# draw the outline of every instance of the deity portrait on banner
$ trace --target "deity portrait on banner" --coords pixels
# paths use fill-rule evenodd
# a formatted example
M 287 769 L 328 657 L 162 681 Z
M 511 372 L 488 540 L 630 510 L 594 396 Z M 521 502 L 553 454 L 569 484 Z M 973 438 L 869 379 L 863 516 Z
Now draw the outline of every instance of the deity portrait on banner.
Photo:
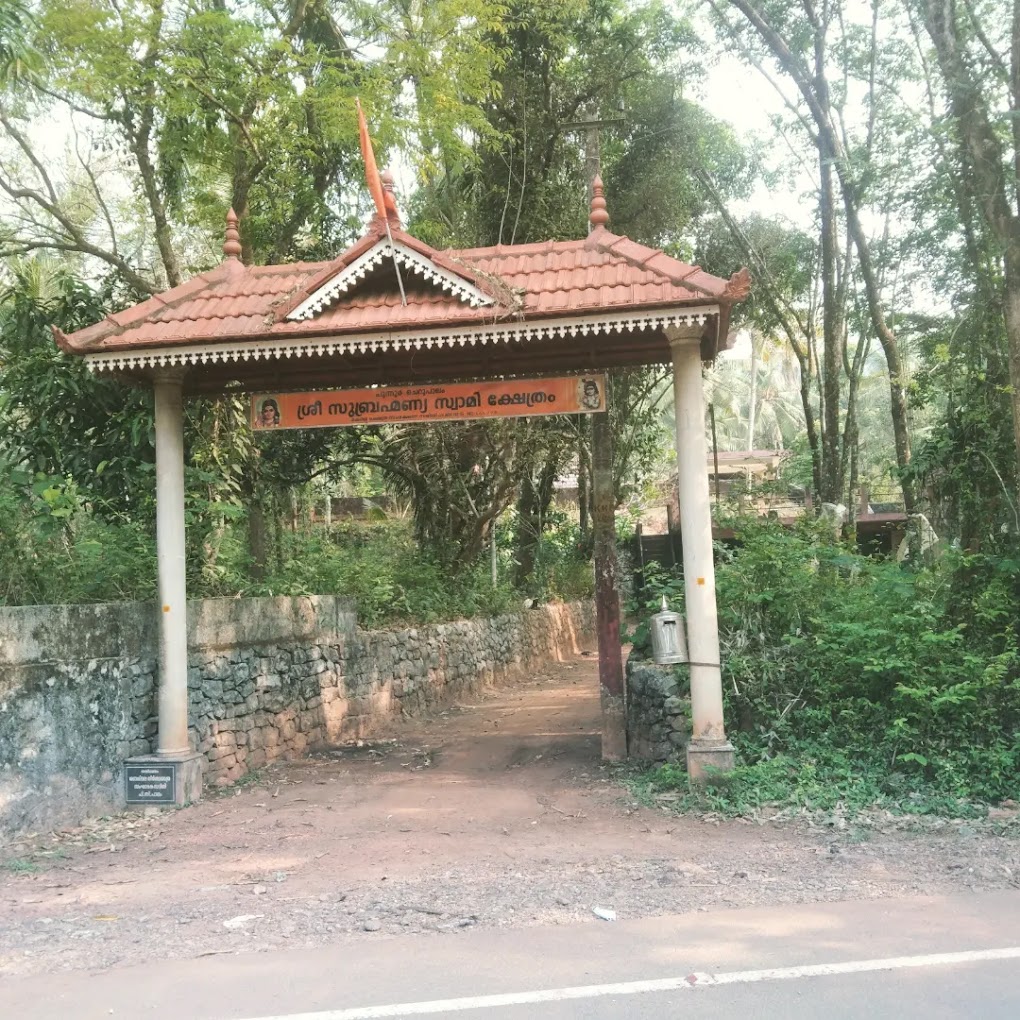
M 598 380 L 590 378 L 583 378 L 578 382 L 579 398 L 579 405 L 585 410 L 591 410 L 593 411 L 602 409 L 602 397 Z
M 281 414 L 278 400 L 273 397 L 269 397 L 262 400 L 259 405 L 257 416 L 254 423 L 257 428 L 269 428 L 281 425 Z

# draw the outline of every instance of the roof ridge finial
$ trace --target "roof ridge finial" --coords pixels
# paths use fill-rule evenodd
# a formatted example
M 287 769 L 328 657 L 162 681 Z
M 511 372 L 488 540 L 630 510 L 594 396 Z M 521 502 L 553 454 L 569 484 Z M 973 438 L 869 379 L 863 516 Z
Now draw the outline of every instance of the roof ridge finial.
M 222 249 L 225 259 L 240 259 L 242 251 L 238 227 L 238 218 L 232 206 L 227 213 L 226 220 L 225 240 Z
M 391 171 L 388 167 L 380 174 L 383 187 L 383 194 L 386 217 L 392 227 L 401 229 L 401 223 L 399 211 L 396 201 L 394 177 Z
M 589 222 L 593 230 L 604 228 L 610 219 L 607 209 L 602 178 L 597 173 L 592 182 L 592 196 L 590 207 Z

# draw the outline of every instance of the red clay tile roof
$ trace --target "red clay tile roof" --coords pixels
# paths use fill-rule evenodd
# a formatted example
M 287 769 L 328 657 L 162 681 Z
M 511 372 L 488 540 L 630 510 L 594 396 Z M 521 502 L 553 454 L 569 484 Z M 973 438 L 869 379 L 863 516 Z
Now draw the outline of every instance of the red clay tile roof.
M 391 260 L 386 259 L 357 284 L 308 319 L 288 320 L 286 315 L 386 237 L 384 225 L 375 221 L 366 235 L 333 262 L 244 267 L 235 257 L 181 285 L 68 336 L 55 332 L 60 347 L 73 354 L 212 343 L 261 338 L 384 333 L 391 330 L 486 324 L 502 320 L 528 320 L 721 303 L 725 308 L 746 296 L 749 281 L 745 271 L 726 281 L 597 226 L 587 239 L 437 252 L 401 230 L 393 230 L 393 239 L 493 300 L 478 308 L 411 273 L 403 273 L 409 303 L 402 305 Z

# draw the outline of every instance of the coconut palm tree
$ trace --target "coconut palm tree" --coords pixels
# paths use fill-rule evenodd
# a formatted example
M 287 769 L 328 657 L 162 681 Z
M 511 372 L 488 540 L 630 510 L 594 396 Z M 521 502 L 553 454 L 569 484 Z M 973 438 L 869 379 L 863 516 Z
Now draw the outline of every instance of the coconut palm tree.
M 710 399 L 715 407 L 717 431 L 720 450 L 749 450 L 761 448 L 787 449 L 804 428 L 803 410 L 800 404 L 798 366 L 789 348 L 774 338 L 750 330 L 750 357 L 720 358 L 709 377 Z

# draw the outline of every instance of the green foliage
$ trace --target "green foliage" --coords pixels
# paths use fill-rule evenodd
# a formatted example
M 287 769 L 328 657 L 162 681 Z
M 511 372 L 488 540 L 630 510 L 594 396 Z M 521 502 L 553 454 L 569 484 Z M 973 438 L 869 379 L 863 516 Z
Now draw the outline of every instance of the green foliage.
M 370 627 L 394 623 L 423 623 L 494 614 L 520 608 L 520 595 L 506 583 L 493 589 L 486 562 L 451 570 L 437 559 L 420 550 L 404 520 L 342 524 L 332 528 L 285 534 L 280 565 L 261 582 L 253 583 L 247 577 L 240 562 L 237 576 L 225 575 L 226 591 L 247 595 L 337 594 L 354 599 L 361 626 Z
M 777 219 L 754 213 L 741 220 L 739 226 L 760 264 L 768 268 L 769 293 L 779 297 L 788 306 L 803 307 L 808 305 L 814 281 L 812 271 L 817 258 L 818 239 Z M 746 249 L 734 238 L 732 231 L 720 217 L 710 217 L 698 222 L 697 245 L 699 258 L 706 270 L 724 276 L 732 272 L 732 267 L 743 263 L 747 257 Z M 776 313 L 782 306 L 771 302 L 764 288 L 753 288 L 748 298 L 734 309 L 736 320 L 741 323 L 750 323 L 767 335 L 779 335 L 783 323 Z
M 282 531 L 272 567 L 262 580 L 252 579 L 241 513 L 228 504 L 218 507 L 224 517 L 215 570 L 203 569 L 200 560 L 189 565 L 189 597 L 337 594 L 354 599 L 362 627 L 427 623 L 516 611 L 522 607 L 523 595 L 512 583 L 504 562 L 497 587 L 492 586 L 488 558 L 453 569 L 420 548 L 407 521 L 382 519 Z M 94 513 L 72 482 L 7 467 L 0 474 L 0 519 L 8 523 L 0 530 L 0 605 L 82 603 L 155 599 L 156 593 L 154 529 L 126 518 Z M 593 585 L 591 563 L 578 553 L 576 528 L 567 527 L 544 535 L 539 554 L 541 598 L 566 600 L 590 596 Z
M 1015 625 L 1020 607 L 1020 560 L 948 555 L 931 568 L 914 573 L 892 563 L 866 559 L 836 543 L 813 521 L 792 532 L 772 522 L 756 519 L 733 521 L 740 544 L 735 551 L 721 550 L 717 578 L 728 726 L 743 764 L 731 783 L 712 796 L 735 809 L 770 800 L 819 808 L 885 802 L 909 811 L 958 811 L 968 801 L 995 801 L 1015 794 L 1020 777 L 1020 659 Z M 669 772 L 656 781 L 674 783 Z
M 540 601 L 557 600 L 568 601 L 592 597 L 594 593 L 594 573 L 589 551 L 578 526 L 562 510 L 550 509 L 544 521 L 545 527 L 537 544 L 532 572 L 526 584 L 527 593 Z M 507 524 L 497 530 L 497 542 L 511 553 L 518 546 L 516 529 L 520 527 L 518 514 L 509 514 Z
M 663 567 L 654 560 L 646 563 L 643 575 L 643 587 L 635 590 L 625 604 L 626 614 L 637 621 L 636 626 L 627 636 L 627 640 L 638 653 L 651 654 L 650 617 L 661 610 L 662 597 L 666 597 L 670 610 L 683 614 L 685 601 L 684 582 L 681 573 Z
M 1002 320 L 988 287 L 995 288 L 986 273 L 978 290 L 966 297 L 975 304 L 950 322 L 922 317 L 909 324 L 925 359 L 914 383 L 915 403 L 926 405 L 940 427 L 931 429 L 919 446 L 910 470 L 932 495 L 932 521 L 938 533 L 955 537 L 965 549 L 989 551 L 1008 548 L 1020 531 L 1016 499 L 1016 473 L 1010 401 L 1007 344 Z
M 23 80 L 39 70 L 42 63 L 41 55 L 29 41 L 34 22 L 30 6 L 25 0 L 5 0 L 0 6 L 0 86 Z
M 511 504 L 523 476 L 546 451 L 560 439 L 542 424 L 520 419 L 489 420 L 396 426 L 386 430 L 380 436 L 378 466 L 397 494 L 406 498 L 412 506 L 416 538 L 430 554 L 454 567 L 472 563 L 481 557 L 490 524 Z
M 657 365 L 613 371 L 611 375 L 608 413 L 613 436 L 613 480 L 617 506 L 634 497 L 646 479 L 664 470 L 668 473 L 675 470 L 674 430 L 666 423 L 672 414 L 672 371 Z M 590 463 L 590 446 L 584 449 Z M 591 434 L 589 425 L 585 436 Z
M 745 154 L 730 130 L 682 95 L 699 73 L 698 44 L 688 23 L 659 2 L 629 3 L 622 0 L 510 0 L 501 5 L 501 19 L 491 27 L 488 42 L 498 59 L 491 64 L 492 81 L 488 93 L 478 92 L 478 109 L 484 125 L 470 154 L 449 158 L 429 175 L 413 206 L 412 230 L 436 246 L 524 242 L 577 237 L 585 233 L 586 208 L 579 200 L 591 176 L 592 141 L 582 121 L 605 120 L 600 139 L 600 165 L 611 199 L 612 229 L 648 243 L 677 247 L 684 226 L 701 211 L 704 200 L 693 181 L 691 164 L 708 165 L 740 192 L 748 171 Z
M 484 138 L 491 130 L 478 106 L 493 90 L 493 71 L 500 65 L 504 5 L 494 0 L 432 0 L 428 3 L 354 2 L 339 6 L 327 0 L 257 0 L 241 3 L 201 0 L 171 6 L 156 0 L 38 0 L 38 25 L 30 32 L 19 1 L 9 17 L 0 15 L 0 75 L 33 40 L 49 59 L 43 88 L 26 96 L 20 115 L 44 123 L 55 106 L 85 115 L 94 153 L 81 160 L 89 178 L 76 196 L 53 193 L 41 179 L 32 181 L 52 200 L 44 210 L 56 249 L 88 252 L 141 283 L 179 282 L 188 274 L 184 255 L 202 265 L 215 255 L 207 239 L 220 236 L 226 206 L 232 203 L 241 218 L 245 256 L 269 262 L 295 257 L 330 258 L 358 230 L 362 180 L 354 99 L 361 96 L 381 152 L 398 143 L 427 177 L 444 160 L 470 163 L 473 149 L 466 139 Z M 135 215 L 120 216 L 119 199 L 102 183 L 101 152 L 123 156 L 117 167 L 136 191 Z M 120 253 L 131 234 L 159 260 L 154 272 L 137 272 Z M 207 233 L 206 245 L 192 244 L 195 232 Z M 21 195 L 27 207 L 40 208 L 30 195 Z M 93 224 L 95 245 L 82 242 Z M 155 236 L 147 235 L 147 217 L 155 224 Z
M 0 519 L 5 523 L 0 530 L 0 604 L 30 604 L 96 602 L 155 598 L 155 546 L 149 529 L 139 522 L 91 513 L 75 484 L 60 479 L 0 465 Z
M 127 294 L 95 290 L 51 262 L 20 260 L 7 264 L 8 284 L 0 294 L 0 445 L 8 459 L 51 476 L 73 478 L 83 497 L 93 501 L 102 511 L 131 512 L 143 519 L 152 509 L 154 449 L 151 393 L 92 376 L 80 360 L 68 358 L 57 349 L 50 327 L 70 332 L 90 325 L 124 302 Z
M 0 294 L 0 453 L 6 464 L 17 465 L 20 475 L 52 478 L 54 491 L 73 493 L 74 540 L 85 530 L 127 523 L 147 534 L 154 516 L 154 423 L 151 391 L 91 375 L 81 361 L 63 355 L 53 340 L 52 327 L 68 332 L 89 325 L 131 298 L 113 287 L 93 289 L 51 261 L 16 260 L 7 265 L 9 284 Z M 192 574 L 215 570 L 216 538 L 227 519 L 238 514 L 244 468 L 250 463 L 252 437 L 240 399 L 225 399 L 189 404 L 185 431 L 189 567 Z M 111 552 L 110 597 L 116 598 L 122 584 L 115 563 L 120 551 L 114 542 Z M 62 514 L 71 524 L 72 507 Z M 134 548 L 137 541 L 131 535 L 126 546 Z

